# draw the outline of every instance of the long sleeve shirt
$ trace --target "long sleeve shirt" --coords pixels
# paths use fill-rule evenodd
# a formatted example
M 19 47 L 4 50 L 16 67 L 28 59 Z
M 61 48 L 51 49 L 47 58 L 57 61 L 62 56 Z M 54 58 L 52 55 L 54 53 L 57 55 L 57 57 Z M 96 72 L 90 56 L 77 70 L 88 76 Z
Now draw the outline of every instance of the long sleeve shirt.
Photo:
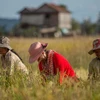
M 53 60 L 54 76 L 55 75 L 58 73 L 60 74 L 59 77 L 59 82 L 62 83 L 64 77 L 69 77 L 73 78 L 77 76 L 76 75 L 72 67 L 68 61 L 69 60 L 67 60 L 60 54 L 56 52 L 54 52 L 53 57 L 52 61 Z M 41 72 L 43 69 L 43 65 L 41 61 L 39 64 L 39 68 Z M 57 71 L 58 71 L 58 72 L 57 73 Z
M 14 71 L 19 70 L 20 70 L 26 74 L 28 74 L 28 70 L 26 66 L 24 64 L 16 54 L 9 50 L 5 55 L 4 57 L 2 54 L 1 59 L 2 63 L 2 67 L 6 70 L 7 74 L 11 75 L 14 74 Z
M 88 72 L 89 70 L 88 79 L 96 79 L 100 78 L 100 59 L 96 57 L 97 58 L 95 58 L 90 62 Z

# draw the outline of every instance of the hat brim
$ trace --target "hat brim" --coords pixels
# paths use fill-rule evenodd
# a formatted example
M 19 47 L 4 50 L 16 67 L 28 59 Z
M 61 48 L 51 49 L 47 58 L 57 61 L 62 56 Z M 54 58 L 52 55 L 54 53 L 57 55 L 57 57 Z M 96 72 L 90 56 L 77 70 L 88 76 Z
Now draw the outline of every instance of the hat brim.
M 29 63 L 32 63 L 36 61 L 36 59 L 37 61 L 40 56 L 42 52 L 40 53 L 34 57 L 32 56 L 29 57 Z
M 91 55 L 93 54 L 95 50 L 100 49 L 100 47 L 96 48 L 95 48 L 89 51 L 88 53 Z
M 4 48 L 8 48 L 9 50 L 13 49 L 8 45 L 4 44 L 0 44 L 0 47 Z
M 38 59 L 44 50 L 45 50 L 47 46 L 46 44 L 45 48 L 42 49 L 38 54 L 34 56 L 34 55 L 29 57 L 29 63 L 32 63 L 36 61 L 37 59 L 38 61 Z
M 91 49 L 88 53 L 91 55 L 94 53 L 93 49 L 92 51 Z

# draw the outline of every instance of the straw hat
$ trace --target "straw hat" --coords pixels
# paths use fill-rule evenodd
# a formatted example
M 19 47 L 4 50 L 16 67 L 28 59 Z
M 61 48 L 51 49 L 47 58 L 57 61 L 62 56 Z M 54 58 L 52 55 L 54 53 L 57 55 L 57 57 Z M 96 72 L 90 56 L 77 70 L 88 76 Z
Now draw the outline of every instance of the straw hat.
M 9 41 L 11 41 L 6 37 L 2 36 L 1 38 L 0 36 L 0 47 L 2 47 L 7 48 L 11 50 L 12 49 L 9 45 Z
M 49 43 L 45 43 L 43 44 L 39 42 L 34 42 L 36 43 L 31 44 L 28 51 L 30 55 L 29 59 L 29 63 L 35 62 L 37 59 L 38 61 L 38 59 L 43 51 L 45 50 L 48 44 Z
M 92 49 L 88 52 L 91 56 L 94 52 L 94 50 L 100 49 L 100 39 L 97 39 L 93 41 L 93 49 Z

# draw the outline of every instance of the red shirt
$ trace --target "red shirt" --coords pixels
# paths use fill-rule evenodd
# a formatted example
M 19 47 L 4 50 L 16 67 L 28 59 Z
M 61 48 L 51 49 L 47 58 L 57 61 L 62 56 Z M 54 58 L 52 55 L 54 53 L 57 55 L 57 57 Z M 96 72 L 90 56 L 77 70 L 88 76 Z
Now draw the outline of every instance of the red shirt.
M 53 61 L 54 71 L 54 75 L 58 74 L 57 73 L 58 70 L 60 75 L 59 78 L 59 82 L 62 83 L 64 77 L 72 77 L 72 78 L 76 77 L 76 75 L 72 67 L 68 61 L 60 54 L 56 52 L 54 52 L 53 57 Z M 43 69 L 42 63 L 40 61 L 39 66 L 40 71 L 44 70 Z

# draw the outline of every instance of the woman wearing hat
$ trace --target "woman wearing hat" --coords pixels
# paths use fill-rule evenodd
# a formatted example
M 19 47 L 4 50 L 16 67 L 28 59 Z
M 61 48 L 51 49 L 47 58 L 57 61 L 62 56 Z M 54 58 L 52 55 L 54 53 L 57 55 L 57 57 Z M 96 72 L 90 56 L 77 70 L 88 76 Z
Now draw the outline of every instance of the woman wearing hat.
M 76 81 L 78 78 L 77 78 L 75 73 L 73 69 L 68 61 L 69 60 L 67 60 L 60 54 L 52 50 L 46 50 L 46 48 L 48 44 L 47 43 L 43 43 L 45 44 L 38 42 L 36 42 L 32 44 L 31 45 L 29 49 L 30 58 L 29 59 L 29 63 L 32 63 L 36 61 L 37 59 L 38 63 L 39 69 L 42 74 L 43 74 L 45 79 L 47 79 L 51 76 L 54 76 L 58 74 L 59 72 L 59 82 L 61 85 L 65 77 L 68 78 L 69 78 Z
M 19 56 L 9 45 L 9 39 L 6 37 L 1 37 L 0 40 L 0 51 L 1 57 L 2 67 L 3 67 L 7 74 L 7 75 L 11 75 L 15 72 L 13 71 L 19 70 L 25 73 L 26 74 L 28 74 L 28 69 L 27 68 L 22 61 L 22 60 Z
M 94 79 L 98 80 L 99 79 L 100 81 L 100 39 L 97 39 L 93 41 L 93 49 L 92 49 L 88 52 L 91 56 L 94 52 L 96 56 L 94 59 L 93 58 L 89 65 L 89 70 L 88 79 L 90 79 L 94 80 Z

